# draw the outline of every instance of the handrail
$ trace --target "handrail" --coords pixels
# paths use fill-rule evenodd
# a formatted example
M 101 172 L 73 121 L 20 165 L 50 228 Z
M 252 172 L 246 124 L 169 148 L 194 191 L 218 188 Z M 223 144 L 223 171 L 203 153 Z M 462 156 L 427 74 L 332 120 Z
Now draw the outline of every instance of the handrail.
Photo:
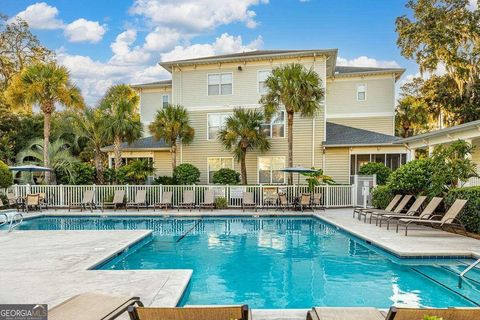
M 463 279 L 466 273 L 467 273 L 479 264 L 480 264 L 480 259 L 478 259 L 467 267 L 464 271 L 460 273 L 459 278 L 459 283 L 458 285 L 460 289 L 462 286 Z
M 10 232 L 14 230 L 17 227 L 23 222 L 23 215 L 20 213 L 15 213 L 17 214 L 13 215 L 10 221 L 10 224 L 8 232 Z
M 0 222 L 0 227 L 8 223 L 9 220 L 7 214 L 3 213 L 0 213 L 0 216 L 4 216 L 5 218 L 5 220 Z

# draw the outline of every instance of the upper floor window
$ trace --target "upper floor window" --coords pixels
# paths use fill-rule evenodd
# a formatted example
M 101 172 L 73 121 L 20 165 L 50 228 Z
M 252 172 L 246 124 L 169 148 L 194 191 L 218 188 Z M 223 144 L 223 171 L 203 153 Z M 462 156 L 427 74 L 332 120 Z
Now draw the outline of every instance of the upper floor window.
M 268 136 L 272 138 L 284 138 L 285 136 L 285 112 L 280 110 L 277 114 L 272 117 L 271 121 L 262 125 L 262 128 L 267 135 Z
M 259 70 L 258 73 L 257 77 L 258 79 L 258 92 L 259 94 L 263 94 L 267 92 L 268 89 L 267 88 L 265 84 L 265 82 L 268 77 L 271 73 L 271 71 L 269 70 Z
M 232 94 L 233 73 L 218 73 L 216 74 L 208 74 L 208 95 L 228 95 Z
M 226 119 L 232 114 L 228 113 L 216 113 L 212 114 L 208 114 L 207 129 L 207 133 L 208 137 L 206 137 L 210 140 L 216 139 L 217 134 L 220 129 L 224 126 Z
M 358 84 L 357 87 L 357 101 L 365 101 L 367 98 L 367 88 L 366 84 Z
M 164 108 L 168 106 L 169 102 L 169 96 L 167 95 L 162 95 L 162 107 Z

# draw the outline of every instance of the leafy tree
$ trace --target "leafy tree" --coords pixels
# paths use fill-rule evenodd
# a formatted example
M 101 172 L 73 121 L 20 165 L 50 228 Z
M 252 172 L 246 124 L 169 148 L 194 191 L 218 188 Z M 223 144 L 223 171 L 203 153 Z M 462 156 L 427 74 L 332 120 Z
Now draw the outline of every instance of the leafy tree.
M 247 183 L 246 157 L 249 150 L 254 150 L 258 149 L 262 152 L 269 150 L 270 146 L 266 133 L 261 128 L 264 117 L 260 111 L 251 109 L 235 108 L 232 115 L 227 118 L 224 126 L 219 130 L 217 138 L 223 145 L 225 149 L 231 151 L 238 162 L 240 162 L 241 170 L 242 184 L 246 185 Z
M 316 171 L 314 172 L 302 173 L 303 176 L 307 177 L 306 180 L 309 187 L 309 192 L 314 192 L 316 186 L 324 184 L 330 184 L 328 185 L 336 184 L 336 182 L 329 176 L 325 175 L 323 169 L 317 169 L 312 167 L 312 169 Z
M 44 116 L 44 144 L 43 149 L 44 153 L 43 160 L 46 167 L 50 167 L 49 149 L 49 144 L 52 114 L 55 110 L 55 105 L 59 103 L 69 107 L 74 107 L 81 108 L 84 106 L 83 99 L 78 88 L 71 83 L 69 73 L 67 69 L 54 63 L 45 64 L 39 63 L 28 67 L 14 78 L 7 92 L 12 105 L 17 107 L 30 106 L 34 104 L 38 104 Z M 47 171 L 46 176 L 47 184 L 50 180 L 50 175 Z
M 190 126 L 188 112 L 182 105 L 172 105 L 170 104 L 158 111 L 153 122 L 149 126 L 149 130 L 156 140 L 162 139 L 170 145 L 170 151 L 172 160 L 172 170 L 176 169 L 176 163 L 177 143 L 180 142 L 187 145 L 194 139 L 194 129 Z
M 5 188 L 3 189 L 10 187 L 13 183 L 13 175 L 8 166 L 4 162 L 0 160 L 0 188 Z
M 213 178 L 213 183 L 215 184 L 228 185 L 235 185 L 239 183 L 240 181 L 240 174 L 236 171 L 232 169 L 226 168 L 222 168 L 214 173 Z
M 407 96 L 401 98 L 395 112 L 395 123 L 396 135 L 406 138 L 423 132 L 428 129 L 429 115 L 426 104 L 419 100 L 411 96 Z
M 116 173 L 117 181 L 122 184 L 128 183 L 135 184 L 144 184 L 148 177 L 153 174 L 154 170 L 152 163 L 145 159 L 139 159 L 134 161 L 133 161 L 126 165 L 121 167 Z
M 173 174 L 173 178 L 176 183 L 180 185 L 189 185 L 194 184 L 199 181 L 200 176 L 200 172 L 198 168 L 191 164 L 187 163 L 184 163 L 179 165 L 174 169 Z
M 391 169 L 384 165 L 383 163 L 370 162 L 361 166 L 359 170 L 359 174 L 362 175 L 371 175 L 375 174 L 376 176 L 377 184 L 380 185 L 385 185 L 387 182 L 388 178 L 392 172 Z
M 139 98 L 138 94 L 128 85 L 121 84 L 110 87 L 100 103 L 100 108 L 103 112 L 106 123 L 106 137 L 113 142 L 113 147 L 115 155 L 115 169 L 117 170 L 122 166 L 121 155 L 121 145 L 124 140 L 131 143 L 142 136 L 143 129 L 138 112 Z
M 287 64 L 273 69 L 271 75 L 266 79 L 265 84 L 268 91 L 259 101 L 264 107 L 264 111 L 267 119 L 270 119 L 279 110 L 281 105 L 283 105 L 287 114 L 288 152 L 288 166 L 293 168 L 293 125 L 294 115 L 297 113 L 304 117 L 313 117 L 316 111 L 320 109 L 320 103 L 324 97 L 324 92 L 319 75 L 312 69 L 308 70 L 302 65 L 298 63 Z M 288 174 L 288 183 L 292 185 L 293 181 L 292 173 Z
M 95 178 L 96 172 L 95 167 L 90 164 L 82 162 L 75 162 L 72 166 L 70 171 L 71 175 L 66 174 L 62 171 L 57 171 L 56 173 L 57 183 L 62 184 L 85 185 L 89 185 L 95 183 Z
M 394 193 L 418 195 L 423 194 L 428 194 L 430 185 L 432 181 L 432 165 L 430 159 L 418 159 L 406 163 L 393 172 L 390 176 L 387 183 L 388 188 Z

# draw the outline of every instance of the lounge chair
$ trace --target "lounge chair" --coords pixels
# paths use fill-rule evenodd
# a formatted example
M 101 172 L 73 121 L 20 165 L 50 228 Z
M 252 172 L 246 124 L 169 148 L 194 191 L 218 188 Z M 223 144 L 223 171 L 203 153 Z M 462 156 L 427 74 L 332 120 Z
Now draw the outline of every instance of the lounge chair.
M 287 209 L 292 206 L 291 202 L 290 204 L 285 193 L 279 193 L 278 196 L 278 203 L 277 210 L 280 209 L 283 211 L 286 209 Z
M 307 313 L 307 320 L 385 320 L 385 316 L 382 312 L 375 308 L 371 307 L 319 307 L 321 308 L 315 307 Z M 420 320 L 423 318 L 418 318 L 416 320 Z
M 252 320 L 251 311 L 246 304 L 242 306 L 229 306 L 207 307 L 185 307 L 169 308 L 147 307 L 133 307 L 129 308 L 130 319 L 135 320 L 213 320 L 230 320 L 234 319 L 239 320 Z
M 80 208 L 81 212 L 83 209 L 87 210 L 87 206 L 89 208 L 92 213 L 95 207 L 94 198 L 94 194 L 93 190 L 87 190 L 83 193 L 83 197 L 81 202 L 75 203 L 70 203 L 68 208 L 69 212 L 72 208 Z
M 40 202 L 40 198 L 39 194 L 27 194 L 24 204 L 24 208 L 26 212 L 29 212 L 30 207 L 31 208 L 34 210 L 41 210 Z
M 304 211 L 304 208 L 308 208 L 313 210 L 311 202 L 311 194 L 302 194 L 299 201 L 298 205 L 302 212 Z
M 128 202 L 125 206 L 125 210 L 127 211 L 127 209 L 131 207 L 136 208 L 138 212 L 141 206 L 142 207 L 147 208 L 148 206 L 146 199 L 146 190 L 137 190 L 135 197 L 135 200 L 133 201 Z
M 113 201 L 111 202 L 105 202 L 103 203 L 101 208 L 102 212 L 103 212 L 105 208 L 112 208 L 115 210 L 114 211 L 119 207 L 124 206 L 124 202 L 125 192 L 124 190 L 115 190 L 114 195 Z
M 391 221 L 396 221 L 403 218 L 417 219 L 421 217 L 425 218 L 433 214 L 437 208 L 440 203 L 442 202 L 443 198 L 437 197 L 432 198 L 425 208 L 420 212 L 421 208 L 427 197 L 425 196 L 419 196 L 406 213 L 402 214 L 388 214 L 380 216 L 379 223 L 380 227 L 382 226 L 382 222 L 385 221 L 387 222 L 387 230 L 389 230 L 389 226 Z
M 215 203 L 215 198 L 214 191 L 212 190 L 206 190 L 204 193 L 204 201 L 199 204 L 199 210 L 202 208 L 209 208 L 212 210 L 214 209 Z
M 41 208 L 43 208 L 48 209 L 49 205 L 49 200 L 46 194 L 47 193 L 39 193 L 39 203 Z
M 385 209 L 385 211 L 393 211 L 394 208 L 402 198 L 402 195 L 398 194 L 394 196 L 394 197 L 390 202 Z M 373 208 L 367 208 L 359 207 L 355 207 L 353 213 L 353 218 L 355 218 L 355 213 L 359 214 L 358 215 L 358 219 L 360 220 L 360 213 L 364 211 L 371 211 L 375 209 Z
M 254 208 L 256 212 L 257 210 L 257 206 L 254 198 L 254 194 L 251 192 L 243 192 L 242 199 L 242 209 L 244 213 L 245 211 L 245 209 L 248 208 Z
M 8 206 L 10 207 L 14 207 L 18 209 L 18 199 L 19 198 L 15 197 L 14 193 L 10 192 L 8 193 L 7 194 Z
M 456 308 L 440 309 L 424 308 L 420 309 L 412 308 L 403 308 L 391 307 L 385 319 L 386 320 L 415 320 L 424 319 L 425 316 L 435 316 L 440 319 L 449 320 L 469 320 L 480 319 L 480 308 Z
M 154 207 L 154 212 L 157 207 L 161 209 L 161 208 L 165 208 L 167 211 L 170 206 L 171 209 L 172 205 L 173 192 L 169 191 L 166 192 L 163 192 L 162 199 L 162 201 L 154 204 L 153 209 Z
M 359 217 L 364 216 L 364 222 L 366 222 L 367 216 L 369 213 L 370 215 L 369 223 L 373 222 L 372 221 L 372 218 L 375 218 L 377 224 L 379 217 L 385 214 L 392 214 L 390 213 L 398 214 L 402 213 L 405 209 L 405 208 L 412 198 L 414 196 L 410 195 L 405 195 L 395 208 L 393 211 L 383 210 L 379 209 L 375 209 L 364 211 L 362 211 L 359 215 Z
M 428 226 L 433 227 L 438 227 L 443 230 L 449 227 L 454 230 L 458 228 L 462 229 L 466 235 L 466 229 L 461 222 L 456 218 L 460 213 L 466 204 L 468 200 L 457 199 L 443 216 L 441 215 L 430 215 L 426 218 L 414 219 L 399 219 L 397 225 L 397 233 L 398 231 L 400 223 L 405 226 L 405 236 L 407 236 L 408 229 L 411 224 Z
M 312 204 L 313 208 L 316 209 L 325 210 L 325 206 L 322 204 L 322 200 L 323 196 L 321 193 L 315 193 L 313 197 Z
M 127 311 L 129 307 L 133 307 L 135 305 L 144 306 L 138 297 L 127 297 L 113 296 L 97 293 L 82 293 L 84 294 L 77 295 L 67 300 L 53 308 L 48 310 L 48 320 L 76 320 L 80 319 L 85 320 L 110 320 L 118 318 L 122 314 Z
M 181 202 L 180 202 L 178 206 L 178 211 L 181 208 L 189 209 L 191 211 L 195 206 L 194 195 L 194 191 L 192 190 L 185 190 L 183 193 L 183 198 Z

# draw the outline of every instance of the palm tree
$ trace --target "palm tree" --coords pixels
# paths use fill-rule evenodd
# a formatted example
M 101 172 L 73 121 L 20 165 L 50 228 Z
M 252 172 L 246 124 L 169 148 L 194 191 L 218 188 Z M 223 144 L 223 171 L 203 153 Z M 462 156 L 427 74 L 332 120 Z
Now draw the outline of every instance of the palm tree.
M 428 129 L 429 117 L 428 107 L 421 101 L 411 96 L 406 96 L 399 100 L 399 104 L 396 108 L 395 116 L 396 130 L 397 135 L 401 136 L 405 138 L 422 132 Z
M 8 89 L 7 95 L 14 106 L 21 107 L 38 104 L 44 115 L 44 137 L 43 156 L 44 166 L 50 167 L 49 148 L 49 142 L 51 127 L 51 118 L 57 104 L 61 104 L 67 107 L 76 107 L 83 108 L 84 104 L 80 91 L 76 86 L 71 83 L 69 72 L 65 67 L 52 63 L 38 63 L 28 67 L 15 77 Z M 46 182 L 50 183 L 50 174 L 46 173 Z
M 246 159 L 247 151 L 257 149 L 263 152 L 269 150 L 270 144 L 265 131 L 261 128 L 264 118 L 262 112 L 252 109 L 235 108 L 233 114 L 227 118 L 225 124 L 218 134 L 218 141 L 222 143 L 225 148 L 233 153 L 235 158 L 241 164 L 241 170 L 242 184 L 246 185 L 247 183 Z
M 298 63 L 287 64 L 273 69 L 271 75 L 266 79 L 265 84 L 267 89 L 267 93 L 261 97 L 260 102 L 263 106 L 267 120 L 277 113 L 283 104 L 287 115 L 288 153 L 288 166 L 293 168 L 293 126 L 294 114 L 298 113 L 303 117 L 313 117 L 316 111 L 320 109 L 320 104 L 324 97 L 324 90 L 319 75 L 312 69 L 308 70 L 302 65 Z M 293 184 L 292 173 L 289 173 L 288 180 L 289 184 Z
M 138 94 L 128 85 L 120 84 L 111 87 L 107 92 L 100 103 L 100 108 L 103 112 L 106 125 L 106 137 L 113 142 L 113 146 L 115 157 L 115 169 L 117 170 L 122 166 L 121 155 L 121 143 L 124 141 L 131 143 L 142 136 L 143 129 L 138 112 L 139 98 Z
M 74 165 L 79 162 L 71 153 L 70 147 L 63 139 L 58 139 L 48 144 L 48 156 L 50 160 L 51 168 L 53 169 L 52 174 L 52 182 L 56 184 L 56 179 L 55 172 L 61 172 L 70 177 L 71 178 Z M 44 148 L 45 144 L 43 139 L 34 139 L 26 148 L 17 154 L 17 163 L 31 163 L 40 164 L 44 163 L 45 152 Z
M 89 143 L 93 149 L 94 155 L 94 160 L 96 171 L 97 181 L 100 185 L 104 183 L 103 168 L 104 170 L 101 147 L 108 143 L 106 132 L 107 124 L 100 110 L 91 108 L 87 108 L 82 112 L 73 114 L 74 124 L 74 131 L 77 136 L 81 138 L 85 138 Z
M 170 104 L 156 112 L 155 120 L 150 124 L 149 129 L 150 133 L 158 140 L 162 139 L 170 145 L 170 149 L 172 165 L 172 170 L 176 169 L 176 162 L 177 142 L 181 142 L 183 144 L 188 144 L 194 139 L 194 129 L 189 124 L 189 118 L 187 110 L 182 105 L 172 105 Z

